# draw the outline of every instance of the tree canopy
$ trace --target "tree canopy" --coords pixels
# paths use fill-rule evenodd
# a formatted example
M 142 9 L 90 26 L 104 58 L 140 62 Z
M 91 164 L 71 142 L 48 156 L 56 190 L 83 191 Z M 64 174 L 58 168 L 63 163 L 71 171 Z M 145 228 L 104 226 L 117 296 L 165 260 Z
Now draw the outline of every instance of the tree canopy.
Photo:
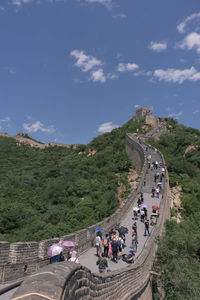
M 130 192 L 130 187 L 127 177 L 129 170 L 131 166 L 131 162 L 125 152 L 125 136 L 126 132 L 142 132 L 142 125 L 144 125 L 144 121 L 138 122 L 131 120 L 119 128 L 113 130 L 112 132 L 103 134 L 95 138 L 87 145 L 79 145 L 76 149 L 63 147 L 54 146 L 43 149 L 38 149 L 22 143 L 17 143 L 14 139 L 6 137 L 0 137 L 0 163 L 1 167 L 0 178 L 0 240 L 6 240 L 11 242 L 18 241 L 35 241 L 68 234 L 91 225 L 112 214 L 119 207 L 119 201 L 117 192 L 120 182 L 126 186 L 126 191 L 123 196 L 126 197 Z

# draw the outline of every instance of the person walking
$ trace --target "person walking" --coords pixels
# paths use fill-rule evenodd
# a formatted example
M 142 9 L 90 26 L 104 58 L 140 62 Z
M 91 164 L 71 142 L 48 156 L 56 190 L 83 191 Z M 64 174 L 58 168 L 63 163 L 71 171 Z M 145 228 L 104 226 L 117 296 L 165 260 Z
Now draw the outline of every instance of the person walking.
M 72 250 L 71 259 L 70 257 L 69 261 L 74 262 L 78 264 L 80 263 L 77 257 L 75 256 L 77 256 L 77 252 L 74 250 L 73 252 Z
M 158 199 L 159 197 L 159 195 L 160 191 L 158 187 L 156 189 L 156 195 Z
M 143 209 L 142 210 L 141 208 L 140 213 L 141 222 L 144 222 L 145 213 Z
M 138 238 L 137 225 L 137 221 L 135 221 L 132 226 L 133 233 L 134 232 L 135 232 L 136 240 L 137 245 L 138 243 Z
M 104 248 L 104 256 L 107 257 L 108 257 L 109 243 L 110 240 L 108 235 L 107 233 L 103 242 Z
M 118 263 L 118 256 L 119 246 L 116 240 L 117 239 L 113 239 L 111 244 L 113 256 L 113 261 L 117 263 Z
M 137 250 L 137 239 L 136 234 L 133 230 L 132 235 L 132 248 L 135 253 Z
M 132 230 L 136 233 L 137 236 L 137 221 L 135 221 L 132 226 Z
M 123 250 L 125 247 L 126 238 L 125 234 L 122 234 L 123 243 L 122 246 Z
M 98 233 L 97 232 L 96 239 L 96 252 L 97 250 L 96 255 L 99 256 L 100 256 L 100 247 L 101 239 Z
M 133 220 L 137 220 L 138 214 L 138 210 L 133 210 Z
M 137 204 L 139 208 L 141 204 L 141 198 L 139 197 L 137 201 Z
M 146 207 L 144 207 L 143 211 L 144 210 L 145 217 L 146 219 L 148 215 L 148 211 Z
M 150 235 L 149 228 L 149 221 L 147 218 L 144 223 L 145 227 L 144 236 L 148 235 L 147 234 L 147 232 L 149 236 Z

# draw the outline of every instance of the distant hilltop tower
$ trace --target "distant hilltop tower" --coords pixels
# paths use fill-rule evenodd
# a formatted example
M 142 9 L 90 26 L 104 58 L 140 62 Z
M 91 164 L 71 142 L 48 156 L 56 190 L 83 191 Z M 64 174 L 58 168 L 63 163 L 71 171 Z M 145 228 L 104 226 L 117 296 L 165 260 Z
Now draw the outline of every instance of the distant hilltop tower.
M 159 122 L 157 118 L 153 116 L 152 109 L 147 107 L 142 107 L 136 110 L 136 115 L 132 118 L 135 120 L 139 120 L 144 118 L 147 125 L 148 124 L 152 126 L 155 127 L 157 126 Z

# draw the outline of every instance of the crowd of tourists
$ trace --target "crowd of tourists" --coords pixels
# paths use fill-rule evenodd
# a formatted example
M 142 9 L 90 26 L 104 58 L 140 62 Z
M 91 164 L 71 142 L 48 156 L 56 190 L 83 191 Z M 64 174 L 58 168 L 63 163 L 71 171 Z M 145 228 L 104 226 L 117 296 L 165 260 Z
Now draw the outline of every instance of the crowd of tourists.
M 130 254 L 126 255 L 122 254 L 123 249 L 126 247 L 126 234 L 128 233 L 128 229 L 126 227 L 120 226 L 122 227 L 116 226 L 116 228 L 112 228 L 103 238 L 101 231 L 97 232 L 96 237 L 96 254 L 98 257 L 98 259 L 96 263 L 97 264 L 99 268 L 99 272 L 101 273 L 105 272 L 108 267 L 108 259 L 117 264 L 120 259 L 122 259 L 128 262 L 132 262 L 134 258 L 135 254 L 135 251 L 131 250 Z
M 98 257 L 96 264 L 98 265 L 100 274 L 101 272 L 109 271 L 108 266 L 108 262 L 111 261 L 117 263 L 121 259 L 128 263 L 133 263 L 137 250 L 139 241 L 138 240 L 138 221 L 144 224 L 144 236 L 150 236 L 150 226 L 154 226 L 157 222 L 159 208 L 157 205 L 153 205 L 151 210 L 148 212 L 147 206 L 144 202 L 144 197 L 142 192 L 138 193 L 137 207 L 133 207 L 133 214 L 132 218 L 133 222 L 131 229 L 131 242 L 129 254 L 122 254 L 122 250 L 126 247 L 126 233 L 129 233 L 127 228 L 127 232 L 123 232 L 118 229 L 113 229 L 103 237 L 101 231 L 97 232 L 96 237 L 96 254 Z M 165 176 L 165 170 L 162 165 L 162 163 L 157 161 L 158 160 L 152 161 L 151 153 L 147 157 L 148 165 L 147 174 L 151 174 L 151 181 L 155 184 L 152 186 L 151 195 L 153 199 L 155 197 L 159 199 L 162 190 L 162 186 L 163 180 Z M 146 186 L 147 182 L 146 178 L 144 178 L 143 185 Z M 149 147 L 147 146 L 145 150 L 148 151 Z M 154 149 L 156 153 L 158 149 Z

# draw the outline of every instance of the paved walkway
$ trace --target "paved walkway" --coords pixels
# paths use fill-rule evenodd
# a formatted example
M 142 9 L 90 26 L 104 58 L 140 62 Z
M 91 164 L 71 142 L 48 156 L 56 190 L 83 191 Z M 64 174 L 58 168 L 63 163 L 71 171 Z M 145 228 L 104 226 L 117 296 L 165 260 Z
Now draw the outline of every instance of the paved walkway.
M 9 300 L 13 295 L 17 289 L 16 287 L 15 289 L 13 289 L 6 293 L 2 295 L 0 295 L 0 300 Z
M 143 186 L 142 190 L 144 198 L 144 204 L 148 204 L 148 218 L 150 217 L 152 210 L 152 205 L 160 205 L 161 194 L 159 198 L 151 197 L 151 189 L 154 184 L 155 186 L 154 176 L 157 172 L 161 173 L 161 167 L 158 167 L 158 169 L 147 169 L 146 180 L 146 186 Z M 121 221 L 120 225 L 128 228 L 129 232 L 126 236 L 126 246 L 123 251 L 123 254 L 128 254 L 131 249 L 132 237 L 132 226 L 134 221 L 132 220 L 133 214 L 133 207 L 137 206 L 136 202 L 130 209 L 130 210 L 126 215 Z M 94 273 L 98 273 L 98 267 L 96 264 L 97 259 L 96 254 L 96 248 L 93 247 L 88 250 L 79 257 L 79 260 L 81 264 L 89 269 Z M 137 259 L 138 255 L 141 253 L 147 239 L 151 237 L 147 236 L 144 236 L 144 223 L 140 221 L 140 217 L 137 222 L 138 242 L 138 247 L 135 259 Z M 120 269 L 125 267 L 130 265 L 120 259 L 117 264 L 109 259 L 108 260 L 108 268 L 112 271 Z M 160 156 L 157 152 L 150 148 L 146 151 L 147 156 L 151 154 L 151 162 L 157 161 L 160 162 Z M 150 226 L 150 230 L 151 232 L 154 226 Z

